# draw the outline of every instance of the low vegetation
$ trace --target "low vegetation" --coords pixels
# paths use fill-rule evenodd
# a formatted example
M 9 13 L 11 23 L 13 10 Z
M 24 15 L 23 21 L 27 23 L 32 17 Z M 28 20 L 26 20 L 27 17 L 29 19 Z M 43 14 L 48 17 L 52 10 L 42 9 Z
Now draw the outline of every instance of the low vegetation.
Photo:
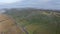
M 12 9 L 6 10 L 5 14 L 7 14 L 13 17 L 20 26 L 24 27 L 29 34 L 60 34 L 60 12 L 56 10 L 49 10 L 37 9 L 29 8 L 25 8 L 27 9 Z

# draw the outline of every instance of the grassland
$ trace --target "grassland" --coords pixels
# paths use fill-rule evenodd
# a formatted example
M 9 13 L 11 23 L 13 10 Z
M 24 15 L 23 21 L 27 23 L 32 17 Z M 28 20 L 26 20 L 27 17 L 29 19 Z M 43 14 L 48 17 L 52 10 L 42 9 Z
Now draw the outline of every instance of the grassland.
M 7 13 L 4 14 L 7 14 L 13 17 L 20 26 L 24 27 L 29 34 L 60 34 L 60 13 L 57 11 L 50 10 L 46 10 L 34 9 L 28 9 L 16 10 L 18 9 L 11 10 L 11 9 L 5 12 Z

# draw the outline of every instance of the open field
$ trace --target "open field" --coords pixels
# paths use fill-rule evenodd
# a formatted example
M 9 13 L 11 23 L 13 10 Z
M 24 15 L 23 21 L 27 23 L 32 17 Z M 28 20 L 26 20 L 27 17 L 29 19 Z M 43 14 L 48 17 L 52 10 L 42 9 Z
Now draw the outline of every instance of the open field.
M 30 34 L 60 34 L 60 12 L 57 11 L 45 10 L 32 9 L 28 9 L 22 10 L 24 9 L 20 10 L 16 9 L 14 10 L 6 11 L 5 14 L 9 15 L 15 19 L 18 24 L 26 30 L 26 32 L 24 33 Z M 27 33 L 27 32 L 28 32 L 29 33 Z

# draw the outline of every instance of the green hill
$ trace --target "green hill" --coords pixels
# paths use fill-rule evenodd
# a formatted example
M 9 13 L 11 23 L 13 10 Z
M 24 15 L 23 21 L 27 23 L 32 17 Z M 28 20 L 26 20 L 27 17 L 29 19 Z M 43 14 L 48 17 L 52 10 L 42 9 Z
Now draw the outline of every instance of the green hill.
M 46 10 L 38 9 L 28 8 L 26 9 L 12 9 L 6 10 L 5 14 L 7 14 L 13 17 L 19 25 L 23 27 L 27 30 L 29 34 L 60 34 L 60 12 L 51 10 Z

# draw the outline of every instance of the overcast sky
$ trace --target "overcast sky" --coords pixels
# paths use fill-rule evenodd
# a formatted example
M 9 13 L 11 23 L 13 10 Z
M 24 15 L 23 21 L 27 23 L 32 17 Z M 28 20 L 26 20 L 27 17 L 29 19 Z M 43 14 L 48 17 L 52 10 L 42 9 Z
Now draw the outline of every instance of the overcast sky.
M 21 0 L 0 0 L 0 3 L 13 3 L 19 1 L 23 1 Z M 45 2 L 52 1 L 50 0 L 41 0 L 39 1 Z M 28 0 L 28 1 L 29 1 L 30 0 Z M 38 1 L 39 0 L 37 0 L 37 1 Z
M 26 2 L 29 3 L 30 2 L 32 4 L 36 4 L 37 5 L 38 4 L 41 8 L 42 5 L 44 9 L 45 8 L 55 8 L 53 9 L 57 8 L 55 9 L 60 9 L 60 0 L 0 0 L 0 5 L 5 4 L 12 4 L 18 2 L 26 1 L 25 4 Z M 41 6 L 40 6 L 40 5 L 41 5 Z
M 22 0 L 0 0 L 0 2 L 5 3 L 12 3 L 18 1 L 24 1 Z M 55 1 L 56 3 L 60 3 L 60 0 L 37 0 L 38 1 L 44 2 Z M 28 1 L 30 0 L 26 0 Z M 32 1 L 33 1 L 34 0 L 32 0 Z M 35 1 L 36 1 L 36 0 L 35 0 Z
M 7 4 L 14 3 L 19 1 L 23 1 L 21 0 L 0 0 L 0 4 Z
M 60 4 L 60 0 L 36 0 L 34 1 L 38 1 L 42 3 L 40 4 L 44 3 L 51 2 L 55 3 Z M 20 1 L 25 1 L 23 0 L 0 0 L 0 4 L 12 3 Z M 30 0 L 26 0 L 28 1 Z M 33 0 L 32 0 L 32 1 L 33 1 Z

